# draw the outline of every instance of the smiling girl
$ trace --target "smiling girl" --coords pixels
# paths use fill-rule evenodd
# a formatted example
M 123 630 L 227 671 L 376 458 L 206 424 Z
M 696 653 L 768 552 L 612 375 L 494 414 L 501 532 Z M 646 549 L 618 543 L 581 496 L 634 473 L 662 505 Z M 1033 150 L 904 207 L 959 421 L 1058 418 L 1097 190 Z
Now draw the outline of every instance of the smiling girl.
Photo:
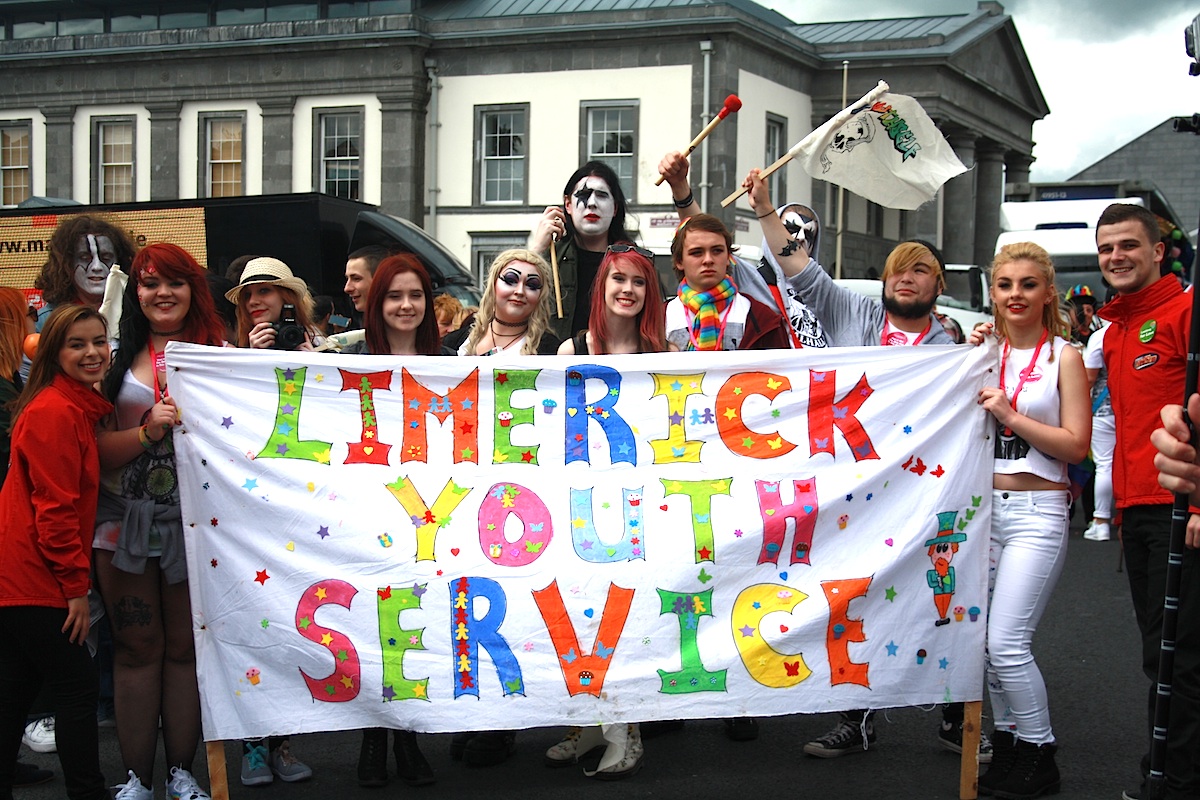
M 1089 392 L 1081 355 L 1059 334 L 1069 330 L 1055 288 L 1053 264 L 1044 248 L 1025 241 L 1004 246 L 993 262 L 991 291 L 1001 352 L 999 386 L 982 388 L 977 402 L 997 421 L 989 559 L 989 601 L 987 641 L 987 675 L 996 729 L 991 767 L 979 780 L 980 793 L 1007 798 L 1032 798 L 1059 791 L 1059 773 L 1054 759 L 1057 747 L 1050 721 L 1046 688 L 1031 651 L 1031 641 L 1063 567 L 1069 518 L 1067 465 L 1081 461 L 1088 451 L 1091 423 Z M 977 345 L 993 332 L 990 323 L 971 333 L 970 341 Z
M 112 407 L 93 387 L 108 366 L 110 352 L 104 320 L 90 306 L 66 305 L 49 316 L 28 381 L 14 407 L 10 467 L 0 498 L 0 588 L 0 635 L 7 644 L 0 653 L 0 739 L 13 745 L 0 754 L 0 796 L 11 797 L 18 742 L 30 707 L 45 681 L 56 700 L 56 738 L 68 796 L 75 798 L 108 798 L 100 768 L 96 707 L 99 691 L 96 669 L 84 643 L 90 624 L 88 594 L 99 469 L 95 425 Z M 39 668 L 30 669 L 27 654 L 37 653 Z
M 666 350 L 663 302 L 653 264 L 653 254 L 630 243 L 620 243 L 608 246 L 591 291 L 592 298 L 588 328 L 563 342 L 558 351 L 559 355 L 660 352 Z
M 479 310 L 471 326 L 462 328 L 446 337 L 445 344 L 460 355 L 492 355 L 507 351 L 528 355 L 538 354 L 551 355 L 557 352 L 559 341 L 550 330 L 550 307 L 553 301 L 548 290 L 550 267 L 539 255 L 527 250 L 514 249 L 502 252 L 492 264 Z

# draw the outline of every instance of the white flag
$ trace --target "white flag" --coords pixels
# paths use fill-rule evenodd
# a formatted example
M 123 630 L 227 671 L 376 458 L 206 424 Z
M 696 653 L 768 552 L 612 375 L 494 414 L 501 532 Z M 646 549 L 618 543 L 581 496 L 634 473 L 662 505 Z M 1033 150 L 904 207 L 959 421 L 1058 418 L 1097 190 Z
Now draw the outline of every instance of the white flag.
M 789 155 L 799 159 L 805 170 L 813 177 L 838 185 L 884 207 L 912 210 L 933 199 L 943 183 L 967 170 L 922 107 L 911 97 L 889 93 L 888 83 L 882 82 L 856 103 L 840 112 L 793 147 Z

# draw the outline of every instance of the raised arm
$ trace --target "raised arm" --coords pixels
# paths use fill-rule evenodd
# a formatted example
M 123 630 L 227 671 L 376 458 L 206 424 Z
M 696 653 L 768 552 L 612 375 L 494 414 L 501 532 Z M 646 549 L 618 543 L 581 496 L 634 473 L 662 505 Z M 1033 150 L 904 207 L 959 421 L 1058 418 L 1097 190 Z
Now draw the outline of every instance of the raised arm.
M 688 180 L 689 161 L 681 152 L 673 151 L 663 156 L 658 168 L 659 174 L 663 175 L 671 190 L 673 201 L 680 219 L 686 219 L 701 212 L 701 208 L 696 201 Z
M 790 277 L 798 274 L 808 265 L 810 258 L 806 245 L 791 235 L 773 207 L 766 182 L 761 179 L 760 169 L 752 169 L 741 185 L 748 190 L 748 201 L 762 228 L 765 240 L 786 276 Z

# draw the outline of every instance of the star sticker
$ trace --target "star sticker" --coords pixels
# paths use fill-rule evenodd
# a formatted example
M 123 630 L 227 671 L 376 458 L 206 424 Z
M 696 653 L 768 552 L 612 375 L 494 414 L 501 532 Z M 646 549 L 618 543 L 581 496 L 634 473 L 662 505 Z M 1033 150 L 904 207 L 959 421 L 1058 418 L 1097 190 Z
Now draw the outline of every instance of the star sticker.
M 678 412 L 673 412 L 669 417 L 669 423 L 673 426 L 682 425 L 684 418 L 682 414 Z
M 772 409 L 771 412 L 771 416 L 774 418 L 778 418 L 782 415 L 779 409 Z
M 703 547 L 697 551 L 700 556 L 702 560 L 710 560 L 711 553 L 712 551 L 706 547 Z
M 315 377 L 316 382 L 320 383 L 324 381 L 324 375 L 320 373 L 318 373 Z
M 746 638 L 752 637 L 755 629 L 748 625 L 746 625 L 739 629 L 743 637 Z
M 473 429 L 473 425 L 465 421 L 460 427 L 462 433 L 465 434 L 471 433 Z
M 326 538 L 330 535 L 329 530 L 327 526 L 320 526 L 316 534 L 322 539 Z
M 257 571 L 255 581 L 260 583 L 260 585 L 265 585 L 265 583 L 270 577 L 265 569 Z
M 912 427 L 909 425 L 905 425 L 903 428 L 903 432 L 906 434 L 911 434 L 912 432 Z
M 674 392 L 679 392 L 682 388 L 682 384 L 677 380 L 670 384 L 670 389 Z
M 733 390 L 733 395 L 737 396 L 741 395 L 743 390 L 739 387 L 735 387 Z
M 948 667 L 949 662 L 947 658 L 944 657 L 939 660 L 939 669 L 946 670 Z
M 344 649 L 340 649 L 336 655 L 336 659 L 340 662 L 345 662 L 348 658 L 348 652 Z
M 740 529 L 735 529 L 734 532 L 734 536 L 737 538 L 741 538 L 743 535 L 743 531 Z
M 754 444 L 754 440 L 750 437 L 744 437 L 742 441 L 742 446 L 748 449 L 752 448 Z
M 323 587 L 318 587 L 315 592 L 316 599 L 322 600 L 327 599 L 327 590 Z
M 258 485 L 256 479 L 247 479 L 241 487 L 249 491 L 254 490 Z
M 531 463 L 534 457 L 531 451 L 523 451 L 521 458 L 526 463 Z
M 277 454 L 281 455 L 285 455 L 289 449 L 287 445 L 282 443 L 276 446 Z
M 731 407 L 726 409 L 726 411 L 721 414 L 727 418 L 727 419 L 732 420 L 737 417 L 737 412 Z
M 280 407 L 280 411 L 285 415 L 292 415 L 295 411 L 295 407 L 290 404 L 291 403 L 287 403 Z
M 262 619 L 260 623 L 261 627 L 265 629 L 269 627 L 269 620 L 265 618 L 263 619 Z
M 508 382 L 508 377 L 506 372 L 500 372 L 495 376 L 496 383 L 500 384 L 504 384 Z
M 619 390 L 615 388 L 613 388 L 609 390 L 609 395 L 613 397 L 618 397 L 619 395 Z
M 218 565 L 218 560 L 214 557 L 210 562 L 212 568 L 216 568 Z
M 586 550 L 590 550 L 594 543 L 590 540 L 583 540 L 580 544 L 581 549 Z
M 898 651 L 898 645 L 896 645 L 894 641 L 890 641 L 886 646 L 888 656 L 896 656 Z
M 284 369 L 283 373 L 285 380 L 290 381 L 294 380 L 295 376 L 295 369 L 289 368 L 285 370 Z
M 298 626 L 305 630 L 313 623 L 309 617 L 303 617 L 298 621 Z
M 462 458 L 465 460 L 469 460 L 474 456 L 474 452 L 471 448 L 467 447 L 462 450 Z
M 755 603 L 752 603 L 752 607 L 755 609 L 760 609 L 761 607 L 761 603 L 757 601 L 753 602 Z
M 417 683 L 412 687 L 413 695 L 416 697 L 423 697 L 426 693 L 426 689 L 425 685 L 421 683 Z
M 419 410 L 420 406 L 420 401 L 416 399 L 411 399 L 408 404 L 410 409 L 415 410 Z
M 210 525 L 214 527 L 218 527 L 218 518 L 214 517 L 210 519 Z
M 351 677 L 347 676 L 344 676 L 339 680 L 346 689 L 351 689 L 353 685 L 353 681 Z
M 223 417 L 221 425 L 227 430 L 234 425 L 231 417 Z
M 471 410 L 473 406 L 473 401 L 469 399 L 465 399 L 461 401 L 461 405 L 463 410 Z
M 885 595 L 886 599 L 890 602 L 894 600 L 898 593 L 896 591 L 893 586 L 889 586 L 885 591 Z
M 333 638 L 332 635 L 327 632 L 321 636 L 320 643 L 325 646 L 329 646 L 332 642 Z
M 396 694 L 391 684 L 384 686 L 382 691 L 382 695 L 384 699 L 389 701 L 395 699 Z
M 586 524 L 585 520 L 577 516 L 572 522 L 573 527 L 578 529 L 580 528 L 584 528 Z

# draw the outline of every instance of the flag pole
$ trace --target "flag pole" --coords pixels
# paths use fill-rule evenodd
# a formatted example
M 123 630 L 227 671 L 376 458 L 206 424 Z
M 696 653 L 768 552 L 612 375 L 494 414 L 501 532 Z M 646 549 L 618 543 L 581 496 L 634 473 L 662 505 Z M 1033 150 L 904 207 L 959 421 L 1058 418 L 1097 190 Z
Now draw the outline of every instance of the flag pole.
M 837 202 L 837 227 L 835 255 L 835 279 L 842 279 L 842 262 L 845 204 L 845 191 L 843 186 L 838 185 Z M 842 88 L 841 104 L 844 109 L 848 101 L 847 95 L 848 85 L 848 60 L 842 60 Z

